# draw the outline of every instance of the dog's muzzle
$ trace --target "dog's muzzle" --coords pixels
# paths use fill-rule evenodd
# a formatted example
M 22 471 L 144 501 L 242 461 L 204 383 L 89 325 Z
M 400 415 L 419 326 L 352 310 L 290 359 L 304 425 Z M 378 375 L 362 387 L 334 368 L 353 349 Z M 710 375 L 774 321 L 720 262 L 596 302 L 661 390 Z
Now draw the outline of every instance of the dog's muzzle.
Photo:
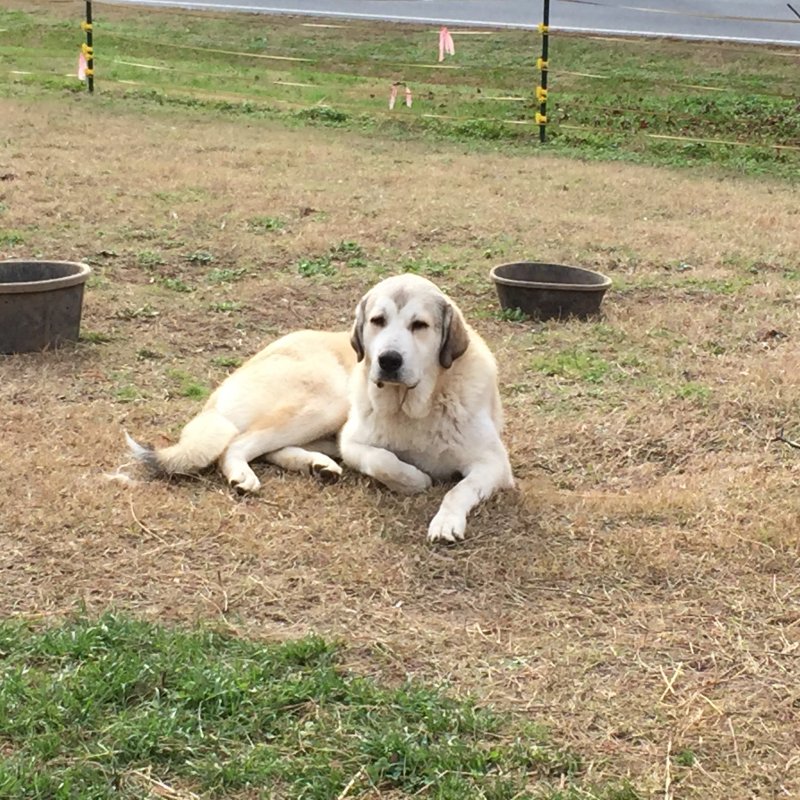
M 395 383 L 401 383 L 400 374 L 403 364 L 403 356 L 398 352 L 391 349 L 380 354 L 377 359 L 379 368 L 378 385 L 384 382 Z

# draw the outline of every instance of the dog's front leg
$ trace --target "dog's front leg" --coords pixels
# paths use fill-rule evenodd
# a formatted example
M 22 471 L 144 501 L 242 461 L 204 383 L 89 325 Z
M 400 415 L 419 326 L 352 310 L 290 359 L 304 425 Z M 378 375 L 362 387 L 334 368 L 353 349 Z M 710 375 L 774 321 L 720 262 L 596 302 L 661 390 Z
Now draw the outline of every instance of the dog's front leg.
M 432 542 L 443 541 L 452 542 L 463 539 L 469 512 L 479 503 L 488 498 L 498 489 L 509 488 L 515 485 L 504 449 L 497 459 L 481 462 L 471 467 L 464 478 L 446 494 L 437 513 L 429 525 L 428 534 L 428 541 Z
M 431 478 L 416 467 L 401 460 L 393 453 L 386 449 L 350 441 L 343 437 L 340 443 L 342 458 L 348 466 L 373 478 L 394 491 L 404 494 L 413 494 L 427 490 L 432 484 Z

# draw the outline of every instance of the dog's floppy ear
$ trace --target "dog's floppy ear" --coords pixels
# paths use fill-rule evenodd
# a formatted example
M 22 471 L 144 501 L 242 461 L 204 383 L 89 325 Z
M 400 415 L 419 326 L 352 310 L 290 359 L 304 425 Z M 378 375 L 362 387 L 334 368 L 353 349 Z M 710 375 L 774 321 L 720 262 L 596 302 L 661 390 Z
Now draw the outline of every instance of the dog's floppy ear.
M 365 319 L 365 311 L 366 297 L 359 302 L 356 311 L 356 316 L 352 330 L 350 342 L 356 353 L 358 363 L 364 359 L 365 353 L 363 342 L 363 330 Z
M 469 346 L 469 339 L 466 327 L 460 312 L 450 303 L 445 301 L 442 306 L 442 341 L 439 354 L 440 365 L 445 368 L 450 368 L 454 360 L 462 356 Z

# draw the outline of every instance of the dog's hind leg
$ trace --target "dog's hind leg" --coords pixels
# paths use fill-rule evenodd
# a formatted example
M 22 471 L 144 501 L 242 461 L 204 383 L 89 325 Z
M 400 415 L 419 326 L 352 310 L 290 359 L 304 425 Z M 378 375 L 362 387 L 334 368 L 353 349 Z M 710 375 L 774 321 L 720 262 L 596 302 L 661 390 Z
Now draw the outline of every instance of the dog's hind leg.
M 330 457 L 320 452 L 311 452 L 295 445 L 296 441 L 304 441 L 311 437 L 322 437 L 335 432 L 340 422 L 339 418 L 331 419 L 318 416 L 312 424 L 302 413 L 288 423 L 282 422 L 277 425 L 249 431 L 238 436 L 230 444 L 220 460 L 221 470 L 229 482 L 242 492 L 256 492 L 260 487 L 260 482 L 248 463 L 259 456 L 264 456 L 271 462 L 288 469 L 316 472 L 324 480 L 341 475 L 341 469 Z M 309 448 L 319 445 L 320 449 L 330 449 L 325 439 L 312 442 Z
M 286 470 L 295 471 L 307 471 L 316 476 L 324 483 L 335 483 L 342 474 L 342 469 L 334 460 L 327 455 L 313 448 L 323 443 L 319 441 L 311 443 L 305 447 L 290 446 L 265 454 L 266 460 Z
M 220 467 L 228 482 L 241 492 L 255 492 L 259 490 L 261 485 L 258 478 L 249 465 L 250 461 L 270 450 L 270 433 L 274 438 L 274 433 L 270 431 L 259 430 L 242 434 L 232 441 L 220 459 Z

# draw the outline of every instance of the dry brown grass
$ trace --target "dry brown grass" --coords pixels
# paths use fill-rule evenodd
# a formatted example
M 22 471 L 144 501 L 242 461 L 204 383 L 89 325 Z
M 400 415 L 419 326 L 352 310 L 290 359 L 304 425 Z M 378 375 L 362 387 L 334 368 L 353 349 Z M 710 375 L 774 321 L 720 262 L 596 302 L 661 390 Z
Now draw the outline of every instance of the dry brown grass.
M 350 134 L 125 111 L 72 97 L 53 104 L 0 103 L 0 173 L 16 176 L 0 184 L 0 228 L 21 231 L 25 244 L 0 247 L 0 255 L 94 260 L 97 278 L 86 296 L 84 329 L 112 337 L 54 353 L 0 358 L 0 603 L 8 614 L 58 616 L 83 603 L 94 612 L 111 605 L 163 620 L 221 619 L 248 635 L 283 638 L 311 630 L 344 638 L 353 666 L 370 672 L 443 678 L 489 702 L 530 714 L 583 754 L 595 778 L 630 776 L 645 796 L 692 798 L 774 798 L 800 795 L 800 580 L 798 570 L 800 452 L 769 440 L 784 423 L 790 435 L 800 427 L 798 302 L 800 255 L 797 194 L 789 187 L 618 165 L 601 165 L 364 139 Z M 272 334 L 302 326 L 343 327 L 357 298 L 383 268 L 423 257 L 455 266 L 439 278 L 487 338 L 500 359 L 511 452 L 520 490 L 491 500 L 472 518 L 467 542 L 455 548 L 428 547 L 423 532 L 442 492 L 401 499 L 350 473 L 334 488 L 262 465 L 263 496 L 240 500 L 213 474 L 173 483 L 142 482 L 130 487 L 103 478 L 124 462 L 123 427 L 146 439 L 174 435 L 200 403 L 180 395 L 176 369 L 210 387 L 226 373 L 212 358 L 248 355 Z M 602 324 L 510 323 L 499 320 L 486 274 L 491 264 L 520 257 L 581 263 L 607 271 L 616 281 Z M 298 277 L 296 259 L 325 253 L 343 239 L 359 243 L 372 266 L 345 268 L 333 279 Z M 543 359 L 587 352 L 602 375 L 548 368 Z M 287 220 L 283 232 L 254 233 L 247 221 L 266 214 Z M 237 283 L 209 284 L 210 268 L 249 270 Z M 193 293 L 173 292 L 157 281 L 167 275 L 193 285 Z M 243 304 L 238 311 L 215 313 L 209 306 L 227 299 Z M 213 264 L 190 263 L 187 254 L 212 252 Z M 164 264 L 142 268 L 155 252 Z

